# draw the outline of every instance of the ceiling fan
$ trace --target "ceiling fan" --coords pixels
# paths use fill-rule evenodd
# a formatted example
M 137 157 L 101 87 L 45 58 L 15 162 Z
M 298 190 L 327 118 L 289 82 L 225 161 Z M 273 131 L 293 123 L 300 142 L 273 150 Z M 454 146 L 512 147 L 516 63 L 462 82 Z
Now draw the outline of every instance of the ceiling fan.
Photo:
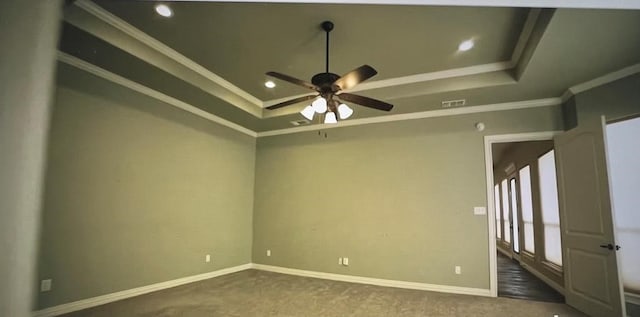
M 324 114 L 324 123 L 337 123 L 336 112 L 341 119 L 346 119 L 354 112 L 348 106 L 338 100 L 354 103 L 366 107 L 385 111 L 389 111 L 394 107 L 391 104 L 371 98 L 359 95 L 343 92 L 372 77 L 377 74 L 377 71 L 369 65 L 363 65 L 353 70 L 342 76 L 329 72 L 329 34 L 334 27 L 333 23 L 327 20 L 321 24 L 322 29 L 326 32 L 326 65 L 325 72 L 314 75 L 311 79 L 311 83 L 283 74 L 276 72 L 267 72 L 266 75 L 316 91 L 316 93 L 296 98 L 266 107 L 266 109 L 271 110 L 280 108 L 313 99 L 316 99 L 300 113 L 308 119 L 312 120 L 315 113 Z

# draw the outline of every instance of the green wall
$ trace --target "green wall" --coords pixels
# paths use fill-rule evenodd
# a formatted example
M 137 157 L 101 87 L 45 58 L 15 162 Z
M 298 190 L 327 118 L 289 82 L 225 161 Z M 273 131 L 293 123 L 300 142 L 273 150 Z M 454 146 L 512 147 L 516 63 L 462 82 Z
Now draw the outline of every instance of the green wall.
M 473 206 L 486 206 L 486 186 L 483 135 L 556 130 L 562 130 L 561 106 L 412 120 L 325 130 L 327 138 L 311 132 L 260 138 L 257 147 L 254 221 L 253 262 L 306 270 L 425 283 L 489 289 L 489 273 L 487 217 L 473 215 Z M 350 257 L 350 267 L 338 266 L 338 257 Z M 474 124 L 479 121 L 485 122 L 487 129 L 482 132 L 475 131 Z M 462 266 L 462 275 L 454 275 L 454 265 Z M 271 257 L 266 256 L 266 249 L 273 251 Z
M 255 138 L 216 124 L 60 63 L 58 74 L 49 144 L 38 279 L 53 278 L 53 290 L 38 295 L 38 308 L 42 308 L 238 265 L 251 263 L 252 220 L 255 153 Z M 205 254 L 212 254 L 212 262 L 205 264 Z
M 581 93 L 575 95 L 575 100 L 577 111 L 577 115 L 578 125 L 586 120 L 595 116 L 605 115 L 607 120 L 613 120 L 640 114 L 640 74 L 636 74 Z

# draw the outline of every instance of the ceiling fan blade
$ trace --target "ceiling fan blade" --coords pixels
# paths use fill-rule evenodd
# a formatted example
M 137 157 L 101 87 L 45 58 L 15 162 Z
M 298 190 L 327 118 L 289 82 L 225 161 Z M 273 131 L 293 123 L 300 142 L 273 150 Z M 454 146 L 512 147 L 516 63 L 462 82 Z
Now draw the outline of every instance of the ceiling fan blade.
M 318 87 L 310 83 L 290 76 L 276 72 L 267 72 L 266 75 L 291 83 L 304 87 L 309 89 L 318 91 L 319 89 Z
M 364 81 L 372 77 L 377 74 L 377 71 L 372 67 L 368 65 L 364 65 L 359 67 L 344 75 L 334 82 L 332 86 L 340 88 L 334 91 L 342 90 L 346 90 L 351 88 L 355 86 L 359 83 Z
M 371 98 L 353 94 L 347 93 L 342 93 L 336 96 L 345 101 L 351 102 L 363 106 L 379 110 L 389 111 L 394 107 L 391 104 L 378 100 Z
M 272 110 L 280 108 L 294 104 L 316 98 L 318 95 L 316 94 L 312 94 L 314 95 L 309 95 L 296 98 L 292 99 L 267 107 L 265 109 Z

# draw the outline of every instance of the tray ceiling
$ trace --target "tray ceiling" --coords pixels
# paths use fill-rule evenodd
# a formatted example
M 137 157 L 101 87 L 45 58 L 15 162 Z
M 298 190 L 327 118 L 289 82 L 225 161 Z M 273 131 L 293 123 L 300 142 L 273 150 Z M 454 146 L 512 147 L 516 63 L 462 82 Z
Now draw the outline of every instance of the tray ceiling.
M 304 104 L 273 111 L 263 110 L 264 106 L 308 91 L 278 80 L 274 89 L 264 87 L 266 71 L 277 71 L 308 80 L 311 76 L 324 70 L 324 33 L 318 25 L 325 20 L 332 20 L 337 26 L 331 34 L 331 72 L 342 74 L 365 63 L 378 69 L 378 75 L 353 89 L 359 94 L 387 101 L 396 105 L 390 114 L 354 106 L 354 119 L 441 109 L 441 100 L 467 99 L 466 107 L 560 96 L 571 86 L 640 62 L 640 10 L 556 9 L 333 4 L 182 2 L 167 2 L 175 14 L 169 19 L 155 14 L 153 1 L 95 1 L 79 0 L 65 9 L 65 20 L 60 49 L 65 54 L 137 83 L 254 131 L 264 131 L 291 127 L 290 121 L 302 119 L 298 112 Z M 476 46 L 468 52 L 457 52 L 458 43 L 473 38 Z

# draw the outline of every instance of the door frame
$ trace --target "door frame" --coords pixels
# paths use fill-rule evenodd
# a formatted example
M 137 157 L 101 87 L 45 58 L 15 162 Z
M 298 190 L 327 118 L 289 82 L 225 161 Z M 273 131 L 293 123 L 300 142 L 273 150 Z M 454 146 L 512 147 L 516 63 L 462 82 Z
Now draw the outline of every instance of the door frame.
M 498 293 L 497 268 L 495 214 L 494 195 L 493 191 L 494 187 L 493 167 L 492 144 L 499 143 L 553 140 L 555 136 L 564 132 L 562 131 L 543 131 L 539 132 L 520 133 L 512 134 L 488 135 L 484 136 L 485 158 L 486 189 L 487 199 L 487 216 L 489 251 L 490 281 L 490 297 L 497 297 Z

